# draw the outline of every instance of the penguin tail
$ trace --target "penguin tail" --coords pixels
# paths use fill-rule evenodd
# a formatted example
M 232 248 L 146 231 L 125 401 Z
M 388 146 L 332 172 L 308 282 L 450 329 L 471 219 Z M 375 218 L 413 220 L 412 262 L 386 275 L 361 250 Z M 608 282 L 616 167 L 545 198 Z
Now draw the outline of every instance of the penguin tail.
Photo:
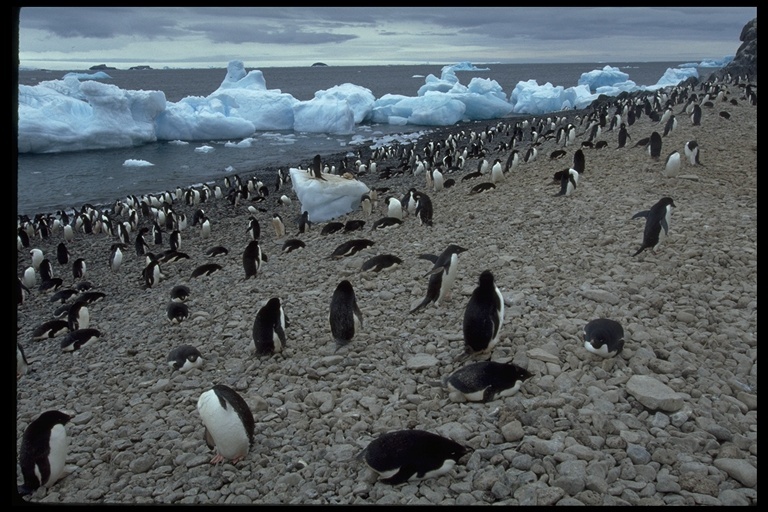
M 633 257 L 638 255 L 639 254 L 644 251 L 645 247 L 643 246 L 642 246 L 632 255 Z
M 417 306 L 410 310 L 409 314 L 414 314 L 425 307 L 430 301 L 426 298 L 421 302 Z
M 349 344 L 351 340 L 343 340 L 338 338 L 334 338 L 334 340 L 336 347 L 334 351 L 334 353 L 338 352 L 338 350 L 344 347 Z
M 467 351 L 466 350 L 454 358 L 454 362 L 460 363 L 465 361 L 469 359 L 471 354 Z

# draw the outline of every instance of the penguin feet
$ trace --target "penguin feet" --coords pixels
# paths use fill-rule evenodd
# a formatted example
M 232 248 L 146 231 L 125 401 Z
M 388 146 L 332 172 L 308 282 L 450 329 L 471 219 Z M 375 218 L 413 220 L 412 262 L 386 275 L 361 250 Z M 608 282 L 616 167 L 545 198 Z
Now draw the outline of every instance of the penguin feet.
M 211 459 L 210 464 L 215 465 L 220 463 L 224 461 L 225 460 L 223 456 L 221 454 L 217 454 Z

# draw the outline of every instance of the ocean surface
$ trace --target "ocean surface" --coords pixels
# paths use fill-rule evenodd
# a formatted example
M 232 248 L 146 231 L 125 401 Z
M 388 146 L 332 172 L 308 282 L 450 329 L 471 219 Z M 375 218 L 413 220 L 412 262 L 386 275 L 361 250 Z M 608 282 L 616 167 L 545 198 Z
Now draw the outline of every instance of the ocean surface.
M 344 136 L 273 131 L 255 133 L 255 143 L 249 148 L 224 147 L 225 141 L 198 141 L 183 145 L 161 142 L 131 148 L 83 151 L 52 154 L 22 154 L 17 156 L 17 213 L 32 216 L 38 213 L 52 213 L 60 209 L 71 210 L 87 203 L 97 206 L 110 206 L 117 198 L 152 193 L 214 181 L 221 183 L 225 176 L 238 174 L 242 177 L 259 176 L 266 184 L 273 177 L 262 174 L 261 169 L 281 167 L 285 169 L 308 163 L 315 154 L 328 155 L 355 150 L 361 144 L 372 145 L 377 140 L 387 140 L 398 134 L 424 134 L 435 127 L 376 125 L 357 126 L 356 134 Z M 350 83 L 368 88 L 377 99 L 388 93 L 415 96 L 429 74 L 439 77 L 443 65 L 425 65 L 350 67 L 344 66 L 261 68 L 268 89 L 278 89 L 303 101 L 312 99 L 315 92 L 345 83 Z M 496 80 L 508 96 L 520 81 L 535 80 L 541 85 L 548 83 L 566 88 L 576 86 L 582 74 L 608 65 L 617 67 L 639 86 L 655 85 L 668 68 L 678 67 L 681 62 L 542 64 L 475 64 L 483 71 L 456 71 L 460 82 L 466 86 L 474 76 Z M 166 100 L 174 103 L 187 96 L 206 96 L 217 89 L 226 76 L 226 63 L 219 69 L 105 70 L 111 79 L 102 81 L 127 90 L 159 90 L 165 92 Z M 18 84 L 36 85 L 42 81 L 61 79 L 68 71 L 19 70 Z M 153 166 L 123 166 L 127 159 L 151 162 Z M 704 81 L 714 69 L 699 68 L 699 78 Z M 203 145 L 213 146 L 215 150 L 208 152 L 195 151 Z M 75 72 L 94 73 L 87 70 L 71 70 Z

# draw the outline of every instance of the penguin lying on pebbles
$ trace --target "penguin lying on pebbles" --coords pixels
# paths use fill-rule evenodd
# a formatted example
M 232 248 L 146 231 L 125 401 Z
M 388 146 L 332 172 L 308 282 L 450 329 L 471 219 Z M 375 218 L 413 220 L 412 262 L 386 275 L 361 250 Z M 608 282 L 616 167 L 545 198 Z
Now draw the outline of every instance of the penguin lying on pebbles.
M 185 344 L 177 347 L 171 350 L 168 355 L 166 361 L 173 370 L 177 370 L 181 372 L 186 372 L 192 369 L 201 367 L 203 363 L 203 359 L 199 350 L 195 346 Z
M 446 378 L 445 385 L 449 390 L 451 399 L 457 402 L 465 401 L 478 402 L 487 402 L 496 399 L 515 395 L 520 389 L 523 383 L 533 375 L 527 370 L 511 362 L 505 363 L 493 361 L 479 361 L 467 365 L 455 371 Z
M 614 320 L 605 318 L 599 318 L 591 321 L 586 324 L 583 331 L 584 347 L 590 352 L 605 358 L 615 357 L 622 352 L 624 345 L 624 330 L 620 323 Z
M 65 352 L 73 352 L 97 342 L 101 336 L 101 332 L 94 328 L 80 328 L 70 332 L 61 340 L 61 350 Z
M 404 483 L 411 479 L 419 480 L 436 477 L 449 472 L 462 457 L 471 451 L 470 449 L 448 438 L 423 430 L 399 430 L 383 434 L 369 443 L 357 457 L 380 476 L 382 482 L 392 485 Z

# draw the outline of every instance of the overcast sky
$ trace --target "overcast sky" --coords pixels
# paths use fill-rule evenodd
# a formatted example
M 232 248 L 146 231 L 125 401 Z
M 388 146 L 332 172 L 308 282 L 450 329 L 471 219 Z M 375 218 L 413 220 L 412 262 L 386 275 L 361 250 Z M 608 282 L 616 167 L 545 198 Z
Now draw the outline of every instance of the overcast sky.
M 307 66 L 319 61 L 330 65 L 447 64 L 465 61 L 476 63 L 552 63 L 665 61 L 694 62 L 734 55 L 740 44 L 739 37 L 745 24 L 757 15 L 757 7 L 500 7 L 358 7 L 265 7 L 245 8 L 223 7 L 23 7 L 18 11 L 19 59 L 20 67 L 78 71 L 99 63 L 118 68 L 145 64 L 155 68 L 225 68 L 229 60 L 241 60 L 248 67 Z

